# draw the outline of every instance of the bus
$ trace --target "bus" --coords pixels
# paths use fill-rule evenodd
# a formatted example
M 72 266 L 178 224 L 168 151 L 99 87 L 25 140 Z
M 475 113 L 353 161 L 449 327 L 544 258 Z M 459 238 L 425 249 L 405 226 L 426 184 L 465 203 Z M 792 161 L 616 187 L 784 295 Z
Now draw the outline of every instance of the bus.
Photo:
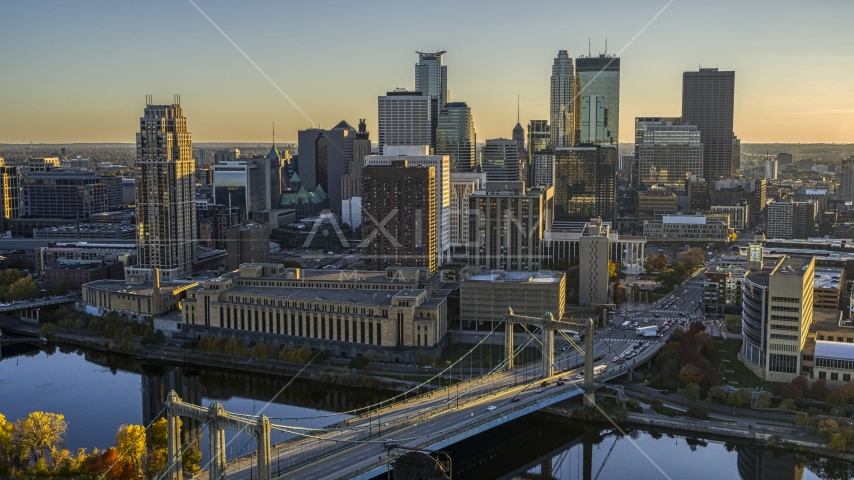
M 630 325 L 631 325 L 631 321 L 626 321 L 621 324 L 621 330 L 628 330 Z
M 594 376 L 596 376 L 604 372 L 607 368 L 608 367 L 604 364 L 602 364 L 594 367 Z

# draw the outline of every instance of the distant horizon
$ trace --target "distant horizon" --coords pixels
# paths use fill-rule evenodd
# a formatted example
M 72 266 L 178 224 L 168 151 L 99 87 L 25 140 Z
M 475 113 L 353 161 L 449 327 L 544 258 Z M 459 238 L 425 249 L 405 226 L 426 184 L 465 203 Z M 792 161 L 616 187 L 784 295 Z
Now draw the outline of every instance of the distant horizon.
M 143 8 L 131 3 L 84 0 L 71 3 L 18 2 L 7 5 L 0 20 L 0 59 L 6 67 L 0 73 L 0 143 L 132 143 L 149 93 L 157 104 L 171 102 L 180 93 L 189 130 L 200 144 L 227 137 L 239 143 L 269 142 L 274 124 L 279 142 L 295 144 L 298 130 L 365 118 L 372 138 L 377 139 L 377 97 L 398 87 L 414 90 L 415 50 L 445 50 L 451 102 L 464 101 L 471 107 L 477 139 L 510 138 L 517 118 L 517 97 L 523 126 L 533 119 L 548 119 L 551 65 L 559 50 L 567 50 L 574 60 L 581 54 L 620 54 L 620 139 L 632 140 L 635 117 L 681 115 L 682 73 L 707 66 L 735 72 L 734 132 L 743 143 L 854 143 L 854 91 L 849 87 L 854 76 L 854 32 L 847 23 L 854 15 L 854 2 L 832 1 L 806 4 L 792 0 L 773 2 L 633 2 L 626 0 L 542 5 L 541 15 L 525 16 L 515 2 L 497 0 L 485 8 L 482 3 L 438 0 L 430 7 L 442 14 L 442 22 L 416 20 L 407 10 L 378 2 L 283 3 L 263 0 L 238 5 L 220 0 L 199 0 L 194 3 L 153 0 Z

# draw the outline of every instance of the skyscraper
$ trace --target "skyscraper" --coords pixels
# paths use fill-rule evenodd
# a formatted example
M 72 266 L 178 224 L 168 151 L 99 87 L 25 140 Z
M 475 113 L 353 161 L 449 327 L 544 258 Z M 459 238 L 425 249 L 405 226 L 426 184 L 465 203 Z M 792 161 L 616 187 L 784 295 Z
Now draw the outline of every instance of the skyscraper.
M 431 147 L 436 148 L 439 111 L 450 101 L 447 85 L 447 66 L 443 65 L 443 56 L 447 51 L 442 51 L 430 53 L 418 51 L 419 61 L 415 67 L 415 90 L 431 98 L 431 136 L 432 140 Z
M 300 162 L 299 176 L 304 187 L 311 192 L 320 186 L 329 198 L 329 209 L 338 214 L 341 210 L 342 178 L 346 172 L 347 164 L 353 160 L 356 131 L 350 124 L 343 120 L 330 130 L 312 128 L 298 131 L 298 143 Z
M 550 95 L 550 144 L 551 148 L 575 146 L 578 130 L 578 122 L 580 114 L 580 102 L 576 101 L 580 87 L 579 78 L 576 74 L 572 59 L 565 50 L 559 50 L 558 56 L 554 60 L 552 69 Z
M 423 145 L 434 146 L 433 139 L 431 103 L 431 97 L 419 91 L 414 92 L 402 90 L 397 90 L 378 97 L 378 134 L 379 154 L 382 155 L 385 147 L 400 145 L 404 146 Z
M 555 150 L 554 170 L 555 180 L 555 220 L 568 221 L 588 221 L 592 218 L 600 217 L 603 221 L 612 221 L 615 214 L 617 150 L 616 145 L 583 145 L 578 147 L 568 148 L 559 148 Z
M 602 119 L 604 126 L 604 137 L 610 141 L 604 143 L 619 144 L 619 113 L 620 91 L 620 58 L 612 55 L 602 54 L 597 56 L 579 57 L 574 60 L 581 89 L 579 96 L 581 98 L 592 96 L 600 97 L 603 104 L 604 115 Z
M 135 165 L 136 208 L 138 255 L 137 267 L 132 267 L 133 272 L 151 274 L 153 269 L 159 269 L 161 280 L 173 280 L 190 274 L 197 255 L 197 232 L 194 177 L 195 165 L 192 154 L 192 142 L 178 96 L 174 104 L 154 105 L 149 96 L 143 116 L 140 120 L 140 131 L 136 137 L 137 155 Z
M 440 110 L 436 135 L 436 142 L 435 155 L 446 155 L 450 157 L 451 172 L 466 171 L 470 170 L 475 166 L 476 158 L 476 136 L 470 107 L 465 102 L 453 102 L 444 105 Z
M 842 161 L 842 166 L 840 192 L 841 197 L 846 200 L 854 200 L 854 157 L 850 157 Z
M 362 221 L 363 261 L 376 271 L 392 266 L 426 267 L 432 272 L 436 272 L 438 266 L 437 249 L 437 219 L 435 214 L 436 194 L 436 168 L 431 166 L 411 166 L 407 160 L 393 160 L 389 166 L 366 166 L 363 170 L 363 217 Z
M 5 232 L 7 228 L 7 220 L 21 217 L 21 202 L 20 179 L 16 167 L 12 166 L 6 166 L 3 157 L 0 157 L 0 227 Z
M 355 139 L 353 143 L 353 160 L 347 164 L 347 173 L 342 179 L 342 194 L 341 192 L 342 203 L 354 197 L 361 197 L 361 172 L 364 165 L 364 157 L 371 154 L 371 146 L 369 133 L 366 129 L 366 124 L 364 119 L 360 119 Z
M 497 139 L 488 139 L 483 149 L 483 153 L 482 160 L 483 170 L 486 174 L 487 182 L 517 182 L 521 180 L 520 162 L 518 148 L 518 142 L 515 140 L 501 138 Z
M 636 122 L 636 137 L 635 152 L 637 164 L 637 180 L 639 185 L 649 185 L 656 184 L 681 191 L 691 175 L 701 175 L 703 167 L 703 145 L 700 141 L 700 133 L 695 125 L 685 125 L 675 124 L 662 117 L 637 117 Z
M 578 141 L 582 143 L 599 144 L 611 144 L 612 140 L 608 133 L 606 125 L 608 121 L 608 116 L 604 101 L 604 97 L 586 95 L 581 97 L 580 137 Z
M 703 164 L 703 176 L 708 180 L 733 177 L 739 171 L 738 159 L 732 158 L 735 144 L 733 130 L 734 86 L 735 71 L 720 71 L 716 68 L 701 68 L 696 72 L 683 72 L 682 117 L 684 123 L 696 125 L 701 132 L 701 140 L 704 146 Z

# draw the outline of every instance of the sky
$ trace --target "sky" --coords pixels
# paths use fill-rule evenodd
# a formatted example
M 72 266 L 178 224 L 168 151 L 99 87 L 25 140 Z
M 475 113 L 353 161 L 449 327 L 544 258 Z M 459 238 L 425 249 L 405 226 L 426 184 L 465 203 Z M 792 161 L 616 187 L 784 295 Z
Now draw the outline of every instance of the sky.
M 31 0 L 26 2 L 4 2 L 0 9 L 0 143 L 134 142 L 147 93 L 158 103 L 170 103 L 177 92 L 195 142 L 270 142 L 275 122 L 277 143 L 296 142 L 297 131 L 311 126 L 332 127 L 343 119 L 354 125 L 363 117 L 376 141 L 377 96 L 396 87 L 414 88 L 415 50 L 444 50 L 452 101 L 466 101 L 472 109 L 478 141 L 512 135 L 519 95 L 521 120 L 548 119 L 549 79 L 553 59 L 561 48 L 574 57 L 588 52 L 588 38 L 594 55 L 606 49 L 621 56 L 620 141 L 631 142 L 634 117 L 680 115 L 682 73 L 703 66 L 736 71 L 734 130 L 745 143 L 854 143 L 854 33 L 854 2 L 649 0 L 645 1 L 444 1 L 294 1 L 148 0 L 141 2 Z M 245 57 L 199 10 L 203 11 L 251 60 Z

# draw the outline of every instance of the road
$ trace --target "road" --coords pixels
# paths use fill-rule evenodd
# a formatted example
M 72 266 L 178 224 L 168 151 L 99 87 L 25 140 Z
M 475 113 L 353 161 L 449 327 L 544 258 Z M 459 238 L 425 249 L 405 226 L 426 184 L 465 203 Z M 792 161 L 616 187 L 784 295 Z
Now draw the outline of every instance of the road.
M 296 479 L 336 478 L 342 473 L 370 467 L 386 458 L 385 441 L 392 441 L 403 446 L 420 446 L 427 440 L 462 424 L 497 418 L 514 409 L 575 388 L 581 381 L 581 356 L 556 335 L 555 365 L 560 373 L 549 380 L 553 382 L 560 376 L 568 380 L 567 385 L 539 388 L 541 368 L 539 362 L 450 387 L 424 395 L 401 404 L 330 426 L 342 429 L 335 432 L 301 432 L 308 437 L 288 441 L 272 448 L 272 475 Z M 697 308 L 702 298 L 702 271 L 685 281 L 672 295 L 639 311 L 630 306 L 624 316 L 614 315 L 612 321 L 616 327 L 598 330 L 593 355 L 601 359 L 595 364 L 607 366 L 603 375 L 611 375 L 627 367 L 614 359 L 619 355 L 636 349 L 636 345 L 647 344 L 647 348 L 626 362 L 629 366 L 645 362 L 654 356 L 675 328 L 671 328 L 662 338 L 641 338 L 632 330 L 621 330 L 619 324 L 626 320 L 637 321 L 640 326 L 657 325 L 668 319 L 699 319 L 702 312 Z M 229 468 L 228 478 L 249 480 L 255 476 L 249 468 L 257 469 L 257 461 L 248 456 L 237 461 Z

